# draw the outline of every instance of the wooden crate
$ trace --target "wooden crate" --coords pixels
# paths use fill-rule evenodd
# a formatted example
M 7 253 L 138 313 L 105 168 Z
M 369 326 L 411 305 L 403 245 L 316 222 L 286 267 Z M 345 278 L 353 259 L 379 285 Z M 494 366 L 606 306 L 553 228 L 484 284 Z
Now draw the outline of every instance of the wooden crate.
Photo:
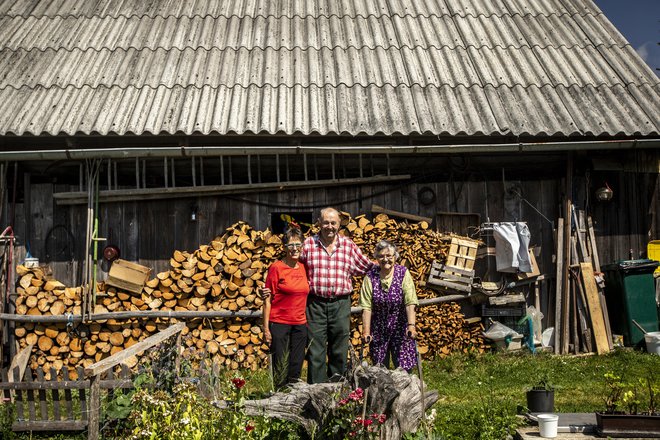
M 447 259 L 445 264 L 446 266 L 464 270 L 473 270 L 478 248 L 478 241 L 454 237 L 451 241 Z
M 108 274 L 106 284 L 117 287 L 126 291 L 140 294 L 150 274 L 151 269 L 145 266 L 119 259 L 116 259 L 113 263 Z
M 451 240 L 447 259 L 444 265 L 436 260 L 432 264 L 428 280 L 429 285 L 458 291 L 471 294 L 474 275 L 474 265 L 477 253 L 478 246 L 478 242 L 472 240 L 455 237 Z

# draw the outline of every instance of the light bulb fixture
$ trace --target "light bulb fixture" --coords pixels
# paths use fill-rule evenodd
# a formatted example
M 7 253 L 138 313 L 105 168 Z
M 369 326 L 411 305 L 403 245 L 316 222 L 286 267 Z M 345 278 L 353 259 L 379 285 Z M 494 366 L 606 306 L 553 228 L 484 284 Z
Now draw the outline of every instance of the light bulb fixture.
M 606 202 L 611 200 L 613 196 L 613 191 L 606 182 L 605 186 L 598 188 L 595 193 L 597 201 Z
M 191 222 L 196 222 L 198 217 L 198 207 L 193 205 L 191 208 L 191 212 L 190 219 Z

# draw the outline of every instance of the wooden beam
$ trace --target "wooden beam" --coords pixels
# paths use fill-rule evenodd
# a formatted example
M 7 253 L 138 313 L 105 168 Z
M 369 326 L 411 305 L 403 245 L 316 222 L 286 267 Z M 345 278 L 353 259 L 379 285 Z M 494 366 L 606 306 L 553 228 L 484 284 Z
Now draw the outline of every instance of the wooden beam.
M 406 213 L 387 209 L 378 205 L 373 204 L 371 208 L 371 213 L 382 213 L 387 215 L 391 217 L 395 217 L 410 220 L 417 222 L 425 221 L 430 225 L 434 221 L 430 218 Z
M 105 190 L 99 192 L 99 203 L 146 200 L 151 200 L 236 194 L 292 190 L 297 189 L 305 189 L 343 185 L 354 185 L 384 183 L 406 180 L 410 180 L 411 175 L 394 175 L 390 176 L 378 176 L 361 178 L 333 179 L 309 181 L 279 182 L 227 185 L 221 185 L 197 187 L 148 188 L 128 190 Z M 52 195 L 58 205 L 78 205 L 87 203 L 87 194 L 82 192 L 60 192 Z
M 179 322 L 158 333 L 151 336 L 142 341 L 111 356 L 85 368 L 84 373 L 86 377 L 96 376 L 118 365 L 131 356 L 136 355 L 154 346 L 179 332 L 185 327 L 185 323 Z
M 563 252 L 564 262 L 562 276 L 562 325 L 560 329 L 561 337 L 561 346 L 560 353 L 564 354 L 568 353 L 569 339 L 569 331 L 570 325 L 569 321 L 570 301 L 570 286 L 569 271 L 570 267 L 571 227 L 572 198 L 573 184 L 573 152 L 568 152 L 567 155 L 564 202 L 564 231 Z
M 555 295 L 555 317 L 554 326 L 555 330 L 554 335 L 554 354 L 560 354 L 561 339 L 562 311 L 562 293 L 563 280 L 562 282 L 564 261 L 563 252 L 564 224 L 562 217 L 558 221 L 556 248 L 556 272 Z
M 590 245 L 591 247 L 591 252 L 593 263 L 593 267 L 596 272 L 601 272 L 600 267 L 599 258 L 597 248 L 595 235 L 592 218 L 591 216 L 588 216 L 587 221 L 587 227 Z
M 259 318 L 263 315 L 261 310 L 250 311 L 244 310 L 234 311 L 220 310 L 218 311 L 136 311 L 114 312 L 98 314 L 92 315 L 89 320 L 84 320 L 91 322 L 101 321 L 110 319 L 119 320 L 165 318 L 181 320 L 204 319 L 231 318 L 239 317 L 244 318 Z M 70 322 L 78 323 L 83 321 L 83 315 L 23 315 L 0 313 L 0 320 L 28 323 L 61 323 Z M 457 301 L 469 298 L 463 295 L 448 295 L 442 297 L 422 299 L 419 300 L 419 307 L 445 302 Z M 359 307 L 353 307 L 351 313 L 361 313 L 362 309 Z
M 596 353 L 601 354 L 609 352 L 609 344 L 607 340 L 607 334 L 601 302 L 594 276 L 592 264 L 589 262 L 580 264 L 582 280 L 584 285 L 585 293 L 588 305 L 590 317 L 594 334 Z

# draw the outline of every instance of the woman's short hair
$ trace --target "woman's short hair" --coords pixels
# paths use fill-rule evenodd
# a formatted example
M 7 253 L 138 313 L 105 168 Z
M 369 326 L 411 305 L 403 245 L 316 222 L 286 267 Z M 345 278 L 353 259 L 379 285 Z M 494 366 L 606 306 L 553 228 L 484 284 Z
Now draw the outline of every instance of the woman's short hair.
M 395 258 L 397 259 L 399 258 L 399 254 L 397 248 L 397 246 L 393 243 L 389 241 L 385 240 L 380 240 L 375 246 L 373 256 L 375 258 L 377 258 L 382 251 L 387 249 L 391 249 L 393 252 Z
M 283 243 L 286 244 L 294 238 L 297 238 L 300 242 L 304 242 L 304 236 L 302 232 L 300 227 L 291 225 L 289 225 L 285 231 L 283 237 Z

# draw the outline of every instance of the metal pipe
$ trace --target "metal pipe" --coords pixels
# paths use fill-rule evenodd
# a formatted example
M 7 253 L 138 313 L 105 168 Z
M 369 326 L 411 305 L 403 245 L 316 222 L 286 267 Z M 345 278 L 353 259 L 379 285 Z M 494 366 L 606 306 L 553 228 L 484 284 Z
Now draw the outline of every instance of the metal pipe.
M 79 160 L 89 158 L 108 158 L 115 159 L 160 157 L 213 156 L 242 156 L 250 154 L 274 155 L 279 154 L 387 154 L 445 154 L 470 153 L 550 152 L 582 150 L 645 149 L 660 148 L 660 139 L 634 139 L 626 140 L 567 142 L 543 142 L 492 144 L 440 145 L 397 146 L 387 145 L 363 145 L 339 146 L 335 145 L 321 146 L 274 146 L 270 147 L 254 146 L 229 147 L 225 146 L 185 147 L 147 147 L 120 149 L 109 148 L 95 149 L 64 149 L 54 150 L 8 151 L 0 152 L 0 161 L 65 160 Z

